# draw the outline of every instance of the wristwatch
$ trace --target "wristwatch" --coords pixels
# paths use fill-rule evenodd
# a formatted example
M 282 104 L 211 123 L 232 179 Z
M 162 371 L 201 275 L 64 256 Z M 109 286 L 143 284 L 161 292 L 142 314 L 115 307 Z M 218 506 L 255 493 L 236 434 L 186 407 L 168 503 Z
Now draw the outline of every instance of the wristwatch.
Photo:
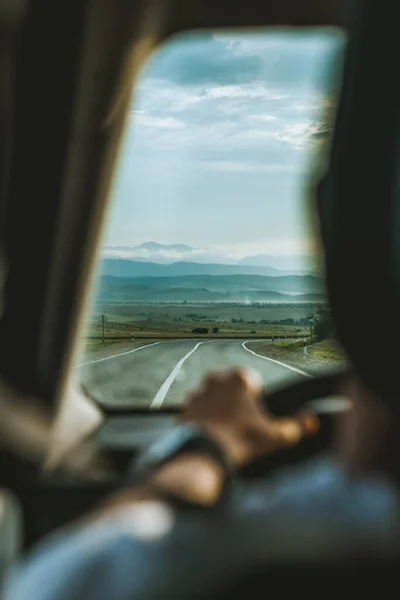
M 231 470 L 231 464 L 227 455 L 221 445 L 202 428 L 193 424 L 183 424 L 174 427 L 168 431 L 165 435 L 145 449 L 139 456 L 132 461 L 128 474 L 129 483 L 140 483 L 149 482 L 153 473 L 176 457 L 189 453 L 201 454 L 210 458 L 221 468 L 224 476 L 224 491 L 230 478 Z M 176 498 L 172 498 L 169 493 L 169 500 L 175 500 L 182 504 L 192 504 Z

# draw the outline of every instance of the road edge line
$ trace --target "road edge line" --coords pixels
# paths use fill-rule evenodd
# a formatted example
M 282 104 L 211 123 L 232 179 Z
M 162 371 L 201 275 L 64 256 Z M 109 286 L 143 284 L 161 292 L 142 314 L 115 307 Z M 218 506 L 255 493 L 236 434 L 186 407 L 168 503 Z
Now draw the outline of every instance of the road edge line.
M 269 361 L 277 364 L 300 374 L 303 376 L 310 378 L 313 378 L 313 376 L 301 370 L 284 363 L 268 357 L 261 355 L 246 347 L 246 344 L 250 342 L 254 342 L 258 340 L 248 340 L 242 343 L 243 350 L 244 349 L 248 352 L 258 357 Z
M 90 361 L 77 365 L 76 364 L 73 368 L 75 369 L 83 366 L 100 362 L 108 360 L 135 352 L 164 342 L 160 341 L 156 342 L 154 342 L 150 344 L 146 344 L 137 348 L 124 352 L 114 355 L 92 361 Z

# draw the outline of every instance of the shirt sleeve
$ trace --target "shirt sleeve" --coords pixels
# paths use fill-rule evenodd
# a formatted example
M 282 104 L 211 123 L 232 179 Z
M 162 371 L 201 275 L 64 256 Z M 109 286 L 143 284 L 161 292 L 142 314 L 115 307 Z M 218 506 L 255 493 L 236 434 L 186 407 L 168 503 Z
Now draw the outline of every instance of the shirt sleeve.
M 14 570 L 5 586 L 3 600 L 177 600 L 185 598 L 204 598 L 206 587 L 212 581 L 213 573 L 218 577 L 223 570 L 216 552 L 210 551 L 210 532 L 214 538 L 218 531 L 204 527 L 204 517 L 199 522 L 191 515 L 177 517 L 169 507 L 159 503 L 146 508 L 131 506 L 106 519 L 63 531 L 51 536 L 41 544 Z M 204 577 L 205 569 L 208 577 Z
M 143 512 L 127 509 L 105 519 L 78 527 L 70 528 L 51 536 L 36 548 L 21 564 L 16 567 L 6 583 L 3 600 L 108 600 L 139 599 L 146 597 L 146 587 L 153 578 L 156 584 L 158 578 L 156 565 L 170 543 L 173 516 L 170 510 L 161 506 L 161 515 L 153 510 L 147 517 Z M 150 519 L 151 526 L 144 521 Z M 166 562 L 161 560 L 161 566 Z

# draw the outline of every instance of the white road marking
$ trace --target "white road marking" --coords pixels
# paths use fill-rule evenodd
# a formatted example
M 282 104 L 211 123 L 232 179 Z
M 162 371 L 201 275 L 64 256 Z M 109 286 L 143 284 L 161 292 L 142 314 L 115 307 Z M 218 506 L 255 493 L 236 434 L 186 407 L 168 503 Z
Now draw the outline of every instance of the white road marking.
M 309 374 L 305 372 L 291 366 L 287 364 L 268 357 L 259 354 L 247 348 L 246 344 L 252 341 L 258 341 L 256 340 L 246 340 L 248 341 L 242 343 L 242 347 L 248 352 L 254 355 L 259 358 L 272 362 L 298 373 L 306 377 L 312 378 L 313 377 Z
M 86 365 L 104 361 L 121 356 L 136 352 L 143 349 L 162 343 L 166 343 L 158 341 L 150 344 L 144 345 L 134 349 L 124 352 L 110 356 L 104 358 L 86 362 L 75 366 L 74 368 L 78 368 Z
M 157 409 L 161 407 L 166 396 L 172 384 L 179 372 L 185 361 L 196 351 L 199 346 L 206 342 L 198 342 L 191 351 L 186 354 L 176 365 L 170 374 L 161 386 L 153 400 L 150 405 L 149 409 Z

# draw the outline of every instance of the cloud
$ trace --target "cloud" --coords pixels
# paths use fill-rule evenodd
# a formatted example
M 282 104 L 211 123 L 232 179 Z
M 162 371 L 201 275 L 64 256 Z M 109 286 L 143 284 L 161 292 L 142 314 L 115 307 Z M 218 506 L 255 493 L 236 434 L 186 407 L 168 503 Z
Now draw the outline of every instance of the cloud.
M 294 147 L 294 148 L 301 149 L 314 143 L 329 141 L 332 130 L 331 126 L 323 121 L 304 121 L 285 126 L 282 132 L 277 135 L 277 139 Z
M 257 243 L 218 245 L 209 248 L 196 249 L 188 247 L 187 250 L 173 251 L 163 247 L 156 252 L 146 252 L 140 251 L 135 247 L 104 247 L 101 251 L 102 258 L 119 258 L 164 264 L 169 264 L 180 261 L 193 262 L 208 264 L 212 263 L 233 264 L 246 257 L 262 254 L 277 254 L 281 256 L 300 255 L 304 260 L 305 256 L 312 254 L 312 247 L 309 239 L 298 237 L 287 238 L 282 236 L 276 239 L 265 240 L 263 244 Z M 307 269 L 307 263 L 302 267 Z M 298 265 L 294 268 L 303 268 Z M 271 258 L 277 260 L 276 256 Z
M 233 121 L 226 121 L 219 123 L 214 123 L 211 121 L 205 121 L 202 123 L 187 124 L 186 128 L 178 125 L 172 122 L 164 123 L 163 120 L 151 119 L 150 125 L 150 118 L 147 122 L 147 126 L 139 125 L 134 133 L 133 139 L 134 143 L 134 148 L 133 152 L 146 149 L 153 152 L 157 150 L 171 150 L 171 149 L 192 151 L 203 154 L 208 154 L 215 149 L 229 148 L 233 149 L 239 142 L 235 142 L 235 137 L 241 129 L 239 125 Z M 181 155 L 177 161 L 182 162 L 182 157 Z
M 216 34 L 203 32 L 184 35 L 168 43 L 153 55 L 144 71 L 154 77 L 180 86 L 239 85 L 256 82 L 269 84 L 276 88 L 297 90 L 301 87 L 315 90 L 325 86 L 335 89 L 338 80 L 337 73 L 332 72 L 332 65 L 343 52 L 345 45 L 345 38 L 336 32 L 320 31 L 294 35 L 292 31 L 267 32 L 242 35 Z M 178 46 L 180 51 L 175 51 Z
M 270 89 L 264 85 L 254 85 L 254 82 L 250 84 L 234 85 L 223 85 L 206 89 L 204 95 L 212 99 L 238 98 L 245 99 L 283 100 L 288 98 L 287 94 L 278 93 Z
M 294 152 L 330 138 L 329 127 L 324 125 L 320 116 L 322 107 L 329 106 L 328 101 L 319 95 L 312 105 L 310 94 L 306 94 L 303 105 L 300 99 L 275 93 L 269 87 L 260 85 L 194 87 L 189 90 L 175 85 L 162 87 L 160 94 L 152 81 L 143 92 L 141 101 L 132 116 L 135 125 L 134 134 L 136 153 L 145 149 L 153 152 L 174 150 L 194 153 L 186 156 L 185 160 L 192 156 L 201 161 L 208 161 L 213 152 L 224 152 L 227 164 L 234 160 L 241 163 L 241 172 L 250 172 L 249 164 L 254 163 L 253 154 L 259 152 L 265 152 L 263 166 L 251 167 L 253 172 L 275 173 L 279 170 L 264 165 L 286 163 L 291 161 L 289 155 L 282 162 L 281 149 L 283 144 Z M 238 155 L 245 152 L 250 156 L 250 160 Z M 180 168 L 183 158 L 180 154 L 179 162 L 175 167 Z
M 318 112 L 326 101 L 322 95 L 320 75 L 324 71 L 323 66 L 335 45 L 332 35 L 323 33 L 300 35 L 271 32 L 267 35 L 191 34 L 174 40 L 158 51 L 143 72 L 135 98 L 135 123 L 145 128 L 145 134 L 141 138 L 146 147 L 186 149 L 196 145 L 200 152 L 206 148 L 221 147 L 228 150 L 240 147 L 249 148 L 250 143 L 259 144 L 277 141 L 297 149 L 323 135 L 308 122 L 316 119 Z
M 183 50 L 176 53 L 176 41 L 165 46 L 150 62 L 147 68 L 151 70 L 152 76 L 164 79 L 179 85 L 214 84 L 230 84 L 250 82 L 261 75 L 263 62 L 260 54 L 242 51 L 240 42 L 234 42 L 218 39 L 211 33 L 201 33 L 183 37 L 181 42 Z
M 218 248 L 208 249 L 210 248 L 190 248 L 178 250 L 176 249 L 171 250 L 167 247 L 161 248 L 156 251 L 151 251 L 144 249 L 140 249 L 136 247 L 104 247 L 101 251 L 102 258 L 118 258 L 136 260 L 148 262 L 155 262 L 163 264 L 170 264 L 176 262 L 183 261 L 203 263 L 216 263 L 220 262 L 231 263 L 235 262 L 233 258 L 225 254 L 224 252 L 220 253 Z
M 263 164 L 252 162 L 228 161 L 204 161 L 199 165 L 207 169 L 225 172 L 246 173 L 294 173 L 293 165 L 287 164 L 279 164 L 267 163 Z
M 257 121 L 266 122 L 276 121 L 278 117 L 273 115 L 255 114 L 250 114 L 245 117 L 248 120 L 253 120 Z
M 162 117 L 149 115 L 142 111 L 134 111 L 134 123 L 142 126 L 154 128 L 169 129 L 175 130 L 176 129 L 181 129 L 185 127 L 185 123 L 181 120 L 171 116 L 167 117 Z
M 162 111 L 167 115 L 183 113 L 191 108 L 202 100 L 203 93 L 201 88 L 187 88 L 152 77 L 148 79 L 144 78 L 140 80 L 138 86 L 133 95 L 131 112 L 149 112 Z
M 110 247 L 106 247 L 101 250 L 101 256 L 104 258 L 114 258 L 129 259 L 133 259 L 134 257 L 131 250 L 121 250 L 116 248 Z
M 293 97 L 258 82 L 237 85 L 191 86 L 190 88 L 150 78 L 144 82 L 137 95 L 137 103 L 133 112 L 133 120 L 135 124 L 134 135 L 137 142 L 136 147 L 142 146 L 149 149 L 170 150 L 192 150 L 201 156 L 217 150 L 231 153 L 237 151 L 257 151 L 263 149 L 279 152 L 278 145 L 283 143 L 294 150 L 302 148 L 323 135 L 315 125 L 321 106 L 325 99 L 307 92 L 303 97 L 300 92 Z

